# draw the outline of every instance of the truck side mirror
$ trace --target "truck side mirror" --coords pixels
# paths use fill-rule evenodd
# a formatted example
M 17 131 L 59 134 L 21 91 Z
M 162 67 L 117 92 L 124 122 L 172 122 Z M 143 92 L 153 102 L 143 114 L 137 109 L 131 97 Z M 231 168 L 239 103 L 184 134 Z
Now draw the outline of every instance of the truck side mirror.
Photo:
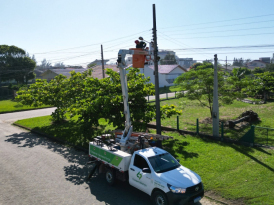
M 143 168 L 142 171 L 144 173 L 151 173 L 151 170 L 148 168 Z

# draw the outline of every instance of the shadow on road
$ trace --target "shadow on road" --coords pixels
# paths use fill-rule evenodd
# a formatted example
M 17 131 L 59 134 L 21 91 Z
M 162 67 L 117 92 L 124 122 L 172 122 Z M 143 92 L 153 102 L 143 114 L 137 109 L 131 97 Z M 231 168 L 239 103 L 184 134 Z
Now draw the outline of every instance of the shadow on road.
M 22 148 L 32 148 L 36 146 L 43 146 L 52 151 L 64 157 L 68 162 L 73 164 L 63 167 L 65 178 L 66 180 L 77 186 L 87 185 L 86 189 L 89 189 L 91 194 L 95 196 L 98 201 L 106 204 L 115 205 L 129 205 L 127 204 L 136 205 L 147 205 L 151 204 L 150 197 L 146 194 L 131 186 L 126 182 L 117 181 L 116 185 L 112 187 L 107 184 L 104 174 L 99 175 L 95 174 L 90 180 L 87 180 L 87 177 L 93 165 L 85 165 L 88 161 L 88 155 L 82 151 L 75 150 L 74 148 L 66 147 L 63 145 L 59 144 L 44 137 L 40 137 L 32 133 L 28 132 L 22 132 L 7 136 L 5 141 L 17 145 Z M 187 158 L 198 157 L 195 153 L 185 153 Z M 183 147 L 189 145 L 186 143 L 184 144 L 180 144 L 179 148 L 183 150 Z M 94 200 L 89 203 L 94 203 Z M 198 205 L 201 203 L 196 203 Z
M 144 193 L 132 187 L 127 183 L 117 182 L 116 186 L 112 187 L 108 185 L 104 178 L 104 174 L 96 175 L 87 181 L 86 179 L 88 174 L 92 167 L 89 165 L 85 165 L 88 160 L 88 155 L 82 151 L 75 150 L 74 148 L 66 147 L 62 145 L 43 137 L 39 137 L 36 135 L 29 132 L 22 132 L 7 136 L 5 141 L 17 145 L 22 148 L 32 148 L 36 146 L 43 146 L 52 151 L 64 157 L 68 162 L 72 164 L 63 168 L 66 180 L 76 185 L 88 185 L 88 189 L 90 189 L 90 193 L 95 196 L 97 200 L 106 204 L 116 205 L 126 205 L 130 204 L 143 205 L 150 205 L 150 197 Z M 96 204 L 96 202 L 91 201 L 90 203 Z

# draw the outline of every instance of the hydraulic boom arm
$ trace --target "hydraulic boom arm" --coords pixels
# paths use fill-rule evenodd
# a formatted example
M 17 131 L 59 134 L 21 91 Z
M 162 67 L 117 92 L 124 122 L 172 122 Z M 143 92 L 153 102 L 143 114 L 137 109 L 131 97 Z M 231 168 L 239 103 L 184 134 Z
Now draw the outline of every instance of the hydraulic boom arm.
M 125 125 L 125 129 L 121 138 L 120 143 L 121 149 L 122 151 L 126 151 L 126 145 L 129 138 L 130 137 L 133 130 L 133 128 L 131 124 L 129 107 L 128 102 L 128 90 L 127 83 L 126 70 L 124 69 L 126 66 L 125 58 L 127 54 L 138 55 L 148 55 L 149 53 L 148 51 L 144 50 L 127 50 L 121 49 L 120 51 L 119 49 L 118 57 L 117 61 L 120 74 L 120 78 L 122 89 L 123 98 L 124 108 L 125 119 L 126 119 Z

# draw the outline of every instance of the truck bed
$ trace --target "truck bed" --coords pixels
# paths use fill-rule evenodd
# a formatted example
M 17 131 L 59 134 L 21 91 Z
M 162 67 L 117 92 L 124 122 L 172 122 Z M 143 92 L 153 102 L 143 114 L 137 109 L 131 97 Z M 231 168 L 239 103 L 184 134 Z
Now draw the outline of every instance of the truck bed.
M 104 144 L 99 145 L 94 141 L 89 143 L 89 155 L 106 164 L 108 164 L 112 167 L 114 167 L 118 169 L 119 171 L 123 172 L 128 171 L 128 169 L 132 155 L 127 153 L 120 150 L 115 149 L 111 150 Z

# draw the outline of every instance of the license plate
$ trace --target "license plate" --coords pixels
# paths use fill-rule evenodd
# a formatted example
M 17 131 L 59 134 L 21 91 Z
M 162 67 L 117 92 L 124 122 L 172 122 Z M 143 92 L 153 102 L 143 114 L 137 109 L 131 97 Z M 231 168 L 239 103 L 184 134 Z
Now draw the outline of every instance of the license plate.
M 199 197 L 198 197 L 194 199 L 194 203 L 199 202 L 201 199 L 200 195 Z

